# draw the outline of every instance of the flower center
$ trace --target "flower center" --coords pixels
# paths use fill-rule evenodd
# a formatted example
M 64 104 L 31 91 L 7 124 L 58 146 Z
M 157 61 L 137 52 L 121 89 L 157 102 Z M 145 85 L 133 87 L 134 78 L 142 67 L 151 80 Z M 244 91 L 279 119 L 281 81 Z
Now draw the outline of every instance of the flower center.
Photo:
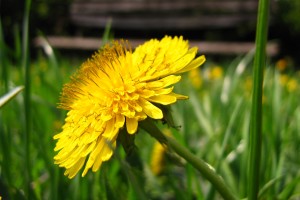
M 140 96 L 136 87 L 131 84 L 125 84 L 115 89 L 114 89 L 112 97 L 112 104 L 111 109 L 112 107 L 112 112 L 116 114 L 121 114 L 126 116 L 127 117 L 132 118 L 135 116 L 136 112 L 141 112 L 142 110 L 141 106 L 138 105 L 138 101 L 140 97 Z

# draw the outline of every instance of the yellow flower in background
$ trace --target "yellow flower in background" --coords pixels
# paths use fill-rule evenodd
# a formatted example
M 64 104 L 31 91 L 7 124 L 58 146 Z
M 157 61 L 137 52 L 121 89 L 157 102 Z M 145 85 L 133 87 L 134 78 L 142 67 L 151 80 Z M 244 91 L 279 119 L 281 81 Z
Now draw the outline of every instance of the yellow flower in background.
M 281 58 L 283 59 L 279 59 L 276 63 L 275 65 L 277 69 L 277 70 L 282 71 L 283 71 L 288 67 L 288 63 L 287 59 Z
M 56 164 L 66 169 L 65 175 L 72 179 L 78 173 L 80 169 L 85 166 L 81 176 L 85 176 L 89 169 L 95 172 L 100 168 L 102 162 L 109 160 L 113 153 L 118 135 L 120 129 L 126 127 L 127 133 L 132 134 L 136 133 L 138 128 L 138 122 L 147 118 L 159 119 L 163 119 L 163 112 L 157 105 L 168 105 L 174 103 L 179 100 L 188 98 L 182 95 L 173 93 L 173 84 L 179 82 L 181 78 L 180 74 L 184 72 L 192 70 L 204 63 L 206 57 L 202 56 L 196 58 L 197 48 L 189 48 L 188 42 L 181 37 L 171 37 L 167 36 L 160 40 L 153 39 L 137 47 L 134 52 L 128 49 L 124 42 L 116 42 L 111 45 L 107 45 L 100 51 L 94 54 L 92 58 L 83 63 L 79 70 L 72 77 L 71 82 L 66 84 L 63 88 L 59 107 L 68 111 L 65 123 L 62 128 L 62 132 L 53 137 L 57 142 L 54 150 L 58 152 L 54 159 Z
M 279 81 L 282 86 L 285 86 L 287 83 L 289 79 L 288 75 L 284 74 L 281 74 L 279 78 Z
M 293 92 L 296 91 L 298 87 L 298 83 L 296 79 L 292 78 L 287 82 L 287 89 L 289 92 Z
M 191 82 L 194 87 L 198 89 L 199 88 L 200 88 L 202 84 L 202 79 L 199 71 L 196 67 L 196 69 L 191 70 L 188 75 Z
M 286 87 L 289 92 L 293 92 L 297 90 L 298 86 L 298 83 L 296 79 L 294 78 L 292 78 L 285 74 L 281 74 L 279 78 L 280 84 L 285 87 Z
M 164 167 L 164 163 L 165 157 L 166 147 L 162 144 L 157 141 L 154 144 L 152 152 L 152 154 L 150 166 L 151 170 L 154 173 L 152 174 L 159 175 L 161 173 Z
M 163 171 L 165 164 L 165 159 L 167 148 L 166 146 L 157 141 L 155 141 L 152 151 L 151 159 L 150 168 L 154 175 L 158 175 Z M 163 132 L 168 136 L 172 136 L 172 134 L 170 130 L 169 129 L 165 129 Z
M 220 79 L 223 75 L 223 68 L 219 66 L 215 66 L 213 67 L 209 70 L 208 77 L 210 80 L 215 80 Z

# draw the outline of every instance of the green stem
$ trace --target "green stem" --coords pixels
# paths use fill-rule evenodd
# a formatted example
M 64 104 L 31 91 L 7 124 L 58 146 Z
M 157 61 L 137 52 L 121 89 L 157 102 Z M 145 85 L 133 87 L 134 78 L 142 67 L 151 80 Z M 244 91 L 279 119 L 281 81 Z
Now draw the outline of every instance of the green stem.
M 189 163 L 201 173 L 207 180 L 211 182 L 211 183 L 225 200 L 235 200 L 237 199 L 232 193 L 227 186 L 222 178 L 205 162 L 198 157 L 191 153 L 188 149 L 181 145 L 174 139 L 170 137 L 165 136 L 156 126 L 152 121 L 148 120 L 145 120 L 147 121 L 141 123 L 141 127 L 145 130 L 152 136 L 162 143 L 166 144 L 166 145 Z
M 259 187 L 259 178 L 260 162 L 261 152 L 262 130 L 262 105 L 263 83 L 263 73 L 265 64 L 266 52 L 266 48 L 268 29 L 269 2 L 270 0 L 259 0 L 258 15 L 256 37 L 256 49 L 254 61 L 253 75 L 254 79 L 253 94 L 252 98 L 251 123 L 249 141 L 249 153 L 250 151 L 249 160 L 249 174 L 248 197 L 249 200 L 253 200 L 257 199 Z

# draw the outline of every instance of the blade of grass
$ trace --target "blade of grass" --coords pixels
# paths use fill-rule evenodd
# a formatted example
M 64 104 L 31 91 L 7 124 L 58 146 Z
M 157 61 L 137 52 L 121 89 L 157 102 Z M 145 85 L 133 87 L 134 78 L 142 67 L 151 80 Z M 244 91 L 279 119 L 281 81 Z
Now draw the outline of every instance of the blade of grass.
M 219 173 L 221 164 L 224 160 L 225 156 L 225 148 L 227 147 L 229 140 L 229 138 L 233 135 L 231 135 L 233 131 L 232 132 L 232 128 L 235 122 L 236 122 L 236 118 L 240 115 L 241 115 L 241 111 L 240 108 L 242 104 L 242 99 L 240 99 L 237 104 L 231 116 L 227 127 L 225 132 L 223 141 L 222 142 L 221 150 L 216 163 L 215 165 L 215 169 L 217 173 Z M 214 199 L 214 193 L 215 189 L 212 187 L 210 187 L 209 190 L 207 199 Z
M 300 176 L 297 177 L 287 184 L 286 185 L 282 192 L 278 195 L 279 199 L 292 199 L 291 196 L 293 195 L 293 191 L 296 189 L 299 184 L 300 180 Z
M 102 41 L 101 46 L 103 46 L 109 42 L 112 38 L 111 29 L 112 19 L 109 19 L 105 27 L 104 33 L 103 33 L 102 37 Z
M 0 108 L 6 104 L 18 94 L 25 88 L 23 86 L 19 86 L 17 87 L 16 87 L 12 90 L 0 98 Z
M 277 177 L 273 179 L 268 182 L 263 186 L 259 192 L 259 199 L 263 199 L 263 195 L 273 186 L 283 177 Z
M 248 195 L 248 199 L 251 200 L 257 199 L 258 195 L 259 187 L 259 178 L 260 162 L 261 152 L 262 130 L 262 108 L 263 78 L 263 74 L 266 57 L 266 47 L 268 28 L 269 1 L 269 0 L 259 0 L 258 14 L 256 36 L 256 50 L 254 60 L 254 66 L 253 70 L 254 84 L 252 98 L 251 123 L 250 127 L 249 148 L 249 176 Z
M 22 59 L 22 69 L 25 70 L 25 89 L 24 94 L 25 126 L 25 133 L 24 137 L 25 145 L 25 178 L 26 181 L 25 186 L 25 194 L 27 197 L 27 199 L 32 199 L 32 194 L 30 186 L 31 180 L 31 165 L 30 161 L 31 157 L 30 150 L 30 128 L 31 130 L 30 123 L 30 76 L 29 55 L 29 49 L 28 45 L 29 37 L 29 19 L 31 3 L 31 0 L 26 0 L 23 25 L 22 46 L 22 50 L 23 54 Z
M 0 60 L 1 70 L 0 68 L 1 78 L 0 82 L 1 84 L 3 83 L 5 91 L 6 93 L 8 90 L 8 74 L 7 65 L 5 63 L 6 60 L 4 59 L 6 58 L 5 45 L 2 26 L 2 20 L 0 15 Z

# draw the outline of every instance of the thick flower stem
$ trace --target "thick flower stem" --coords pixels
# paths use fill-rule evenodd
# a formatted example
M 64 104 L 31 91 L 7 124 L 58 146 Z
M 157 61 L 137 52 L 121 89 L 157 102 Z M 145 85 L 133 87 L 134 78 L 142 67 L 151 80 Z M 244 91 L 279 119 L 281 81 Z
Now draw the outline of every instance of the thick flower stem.
M 146 122 L 141 123 L 142 128 L 146 131 L 152 136 L 162 143 L 166 144 L 166 145 L 189 163 L 201 173 L 216 189 L 225 200 L 235 200 L 237 199 L 232 193 L 227 186 L 221 177 L 217 174 L 215 172 L 208 164 L 198 157 L 193 154 L 186 148 L 180 144 L 174 139 L 170 137 L 163 135 L 163 134 L 150 120 L 146 120 Z

